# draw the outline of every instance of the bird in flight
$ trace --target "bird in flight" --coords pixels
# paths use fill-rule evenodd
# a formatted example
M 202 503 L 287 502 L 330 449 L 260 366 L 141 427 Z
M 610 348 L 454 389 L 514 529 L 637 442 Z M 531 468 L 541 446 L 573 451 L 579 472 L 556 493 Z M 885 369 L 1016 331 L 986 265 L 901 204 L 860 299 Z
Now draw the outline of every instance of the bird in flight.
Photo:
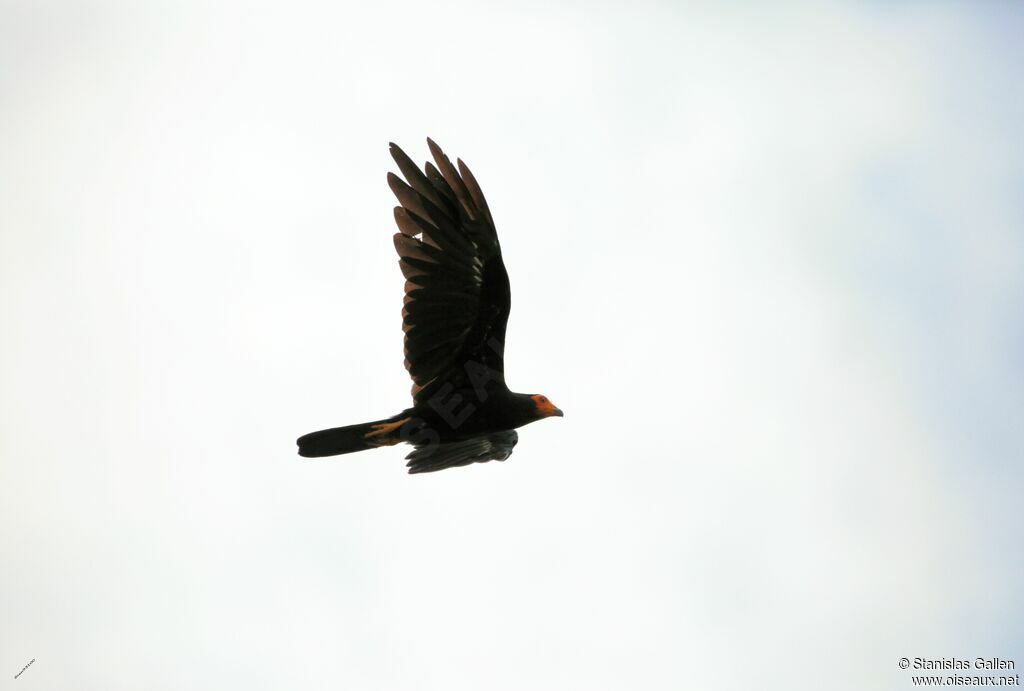
M 562 411 L 543 395 L 512 393 L 505 384 L 503 351 L 510 304 L 510 287 L 493 219 L 475 177 L 460 159 L 455 167 L 433 140 L 427 140 L 433 159 L 422 172 L 396 144 L 390 144 L 390 152 L 405 180 L 390 172 L 387 180 L 400 205 L 393 210 L 399 231 L 393 238 L 406 281 L 403 314 L 405 366 L 411 376 L 413 405 L 395 416 L 381 420 L 312 432 L 297 439 L 299 455 L 307 457 L 331 456 L 406 442 L 416 447 L 407 457 L 410 474 L 509 458 L 519 438 L 515 429 L 545 417 L 562 416 Z

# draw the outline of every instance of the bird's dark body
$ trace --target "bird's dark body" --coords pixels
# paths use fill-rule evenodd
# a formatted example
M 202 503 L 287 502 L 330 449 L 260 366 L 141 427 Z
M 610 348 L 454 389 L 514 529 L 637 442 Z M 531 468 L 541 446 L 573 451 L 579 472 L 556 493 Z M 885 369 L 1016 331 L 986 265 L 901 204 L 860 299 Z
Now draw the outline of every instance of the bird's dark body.
M 452 392 L 450 396 L 439 399 L 439 407 L 429 405 L 410 408 L 397 415 L 396 419 L 408 418 L 421 421 L 425 428 L 436 432 L 441 442 L 458 441 L 496 430 L 507 430 L 516 429 L 537 420 L 532 399 L 528 395 L 511 393 L 507 390 L 494 392 L 482 402 L 473 389 L 460 389 Z M 450 412 L 442 407 L 445 403 L 452 404 Z
M 387 179 L 401 206 L 395 208 L 395 220 L 401 232 L 393 237 L 406 281 L 404 319 L 406 367 L 413 381 L 413 406 L 390 418 L 314 432 L 298 439 L 300 455 L 313 457 L 335 455 L 406 442 L 417 448 L 407 456 L 411 473 L 426 472 L 477 462 L 507 459 L 518 439 L 515 429 L 536 420 L 562 413 L 543 396 L 512 393 L 504 381 L 504 349 L 506 325 L 511 305 L 510 287 L 491 213 L 471 171 L 459 160 L 457 170 L 434 143 L 428 140 L 436 166 L 428 162 L 422 173 L 395 144 L 390 150 L 407 182 L 390 173 Z

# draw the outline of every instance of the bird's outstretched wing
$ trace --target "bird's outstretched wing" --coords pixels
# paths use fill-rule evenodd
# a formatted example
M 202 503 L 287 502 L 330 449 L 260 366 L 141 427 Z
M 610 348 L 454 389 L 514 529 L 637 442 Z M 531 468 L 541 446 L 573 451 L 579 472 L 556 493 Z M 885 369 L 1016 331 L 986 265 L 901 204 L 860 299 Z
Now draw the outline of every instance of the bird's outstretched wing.
M 419 447 L 407 456 L 409 473 L 413 474 L 436 471 L 452 467 L 463 466 L 478 462 L 487 462 L 492 460 L 503 461 L 510 456 L 518 440 L 518 434 L 514 429 L 479 436 L 464 440 L 436 445 L 426 445 Z
M 393 212 L 400 232 L 393 237 L 406 283 L 403 316 L 405 336 L 405 365 L 413 381 L 412 394 L 416 404 L 425 403 L 447 383 L 457 388 L 474 385 L 473 376 L 488 377 L 504 386 L 503 355 L 506 325 L 510 307 L 510 288 L 493 219 L 475 177 L 460 159 L 455 167 L 435 143 L 427 139 L 435 163 L 428 162 L 422 172 L 396 144 L 391 144 L 391 153 L 406 181 L 389 172 L 388 183 L 400 203 Z

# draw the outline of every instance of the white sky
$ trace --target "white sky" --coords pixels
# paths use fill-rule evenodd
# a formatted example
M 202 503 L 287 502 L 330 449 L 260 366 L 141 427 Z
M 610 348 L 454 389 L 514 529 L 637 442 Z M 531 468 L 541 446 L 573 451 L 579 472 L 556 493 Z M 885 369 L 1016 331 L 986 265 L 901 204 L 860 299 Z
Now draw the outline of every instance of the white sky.
M 511 7 L 394 1 L 383 6 L 3 2 L 0 13 L 0 689 L 747 689 L 911 689 L 898 658 L 1001 656 L 1024 664 L 1020 542 L 1024 319 L 1021 171 L 1020 5 L 859 3 L 629 4 L 619 8 L 578 2 Z M 294 437 L 314 429 L 384 417 L 407 406 L 409 384 L 401 362 L 401 276 L 393 255 L 388 140 L 422 162 L 428 134 L 474 169 L 497 220 L 513 290 L 506 370 L 513 389 L 550 395 L 567 417 L 526 427 L 510 461 L 409 478 L 399 448 L 313 462 L 295 456 Z

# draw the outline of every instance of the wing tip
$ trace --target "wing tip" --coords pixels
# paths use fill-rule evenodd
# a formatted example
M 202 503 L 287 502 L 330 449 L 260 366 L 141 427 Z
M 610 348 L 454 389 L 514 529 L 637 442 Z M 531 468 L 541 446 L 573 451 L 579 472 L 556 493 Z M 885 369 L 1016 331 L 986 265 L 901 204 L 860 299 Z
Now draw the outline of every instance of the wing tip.
M 440 146 L 431 138 L 429 136 L 427 139 L 428 147 L 430 150 L 432 155 L 440 166 L 440 160 L 447 158 Z

